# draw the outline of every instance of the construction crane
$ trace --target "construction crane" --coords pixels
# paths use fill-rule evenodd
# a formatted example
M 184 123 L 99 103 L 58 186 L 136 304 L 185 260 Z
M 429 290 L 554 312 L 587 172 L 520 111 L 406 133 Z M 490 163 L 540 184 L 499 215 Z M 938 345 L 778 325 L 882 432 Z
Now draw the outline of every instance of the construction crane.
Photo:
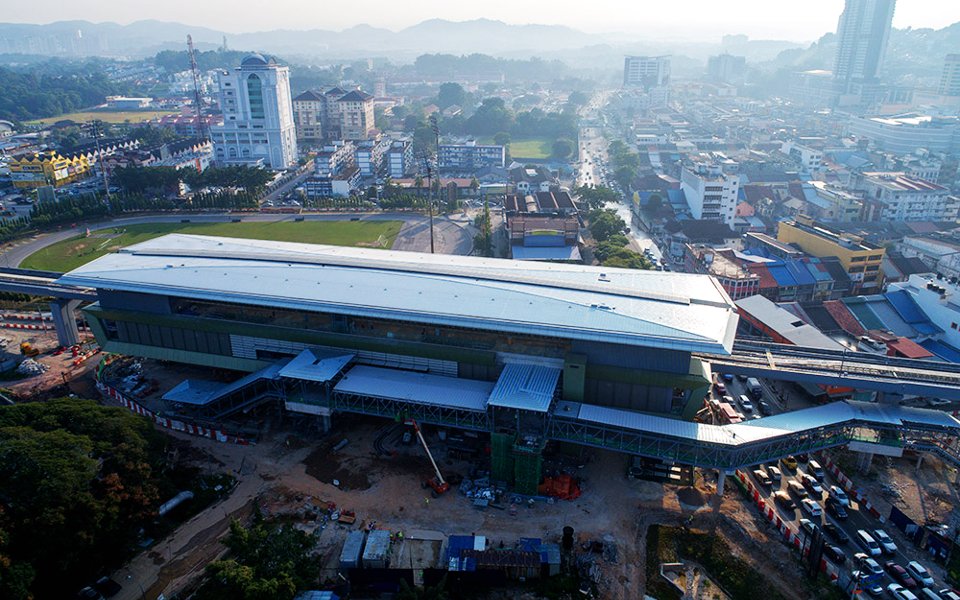
M 445 481 L 433 456 L 427 444 L 419 426 L 415 419 L 410 418 L 404 421 L 405 425 L 411 426 L 414 430 L 428 457 L 434 469 L 435 476 L 424 481 L 421 486 L 425 489 L 430 488 L 432 497 L 436 498 L 443 494 L 449 490 L 449 484 Z
M 198 138 L 202 140 L 207 139 L 202 113 L 202 100 L 200 90 L 200 75 L 196 59 L 192 37 L 189 33 L 187 36 L 187 43 L 194 88 L 194 97 L 195 109 L 197 120 L 197 125 L 196 129 Z

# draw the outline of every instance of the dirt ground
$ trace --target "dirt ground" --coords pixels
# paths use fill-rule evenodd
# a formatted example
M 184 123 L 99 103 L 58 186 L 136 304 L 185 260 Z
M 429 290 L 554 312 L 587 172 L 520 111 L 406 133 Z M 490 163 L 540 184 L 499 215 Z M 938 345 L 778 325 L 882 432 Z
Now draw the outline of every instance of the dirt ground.
M 36 331 L 2 328 L 0 332 L 0 340 L 5 340 L 6 344 L 0 353 L 0 363 L 18 364 L 23 358 L 19 350 L 21 342 L 28 342 L 41 353 L 33 359 L 48 367 L 47 371 L 40 375 L 18 379 L 0 380 L 0 386 L 9 391 L 18 398 L 25 400 L 41 400 L 46 398 L 74 394 L 78 396 L 96 398 L 96 392 L 92 379 L 89 375 L 95 370 L 99 360 L 99 355 L 94 355 L 78 365 L 74 365 L 75 359 L 69 351 L 55 356 L 51 354 L 59 347 L 55 332 L 51 331 Z M 93 337 L 88 334 L 81 334 L 82 340 L 93 343 Z
M 952 525 L 960 525 L 960 517 L 955 510 L 960 501 L 955 483 L 958 478 L 958 471 L 932 454 L 925 454 L 919 462 L 917 453 L 908 452 L 899 458 L 875 456 L 866 472 L 860 472 L 855 466 L 856 455 L 847 452 L 841 463 L 847 475 L 854 479 L 883 517 L 889 516 L 891 506 L 895 506 L 917 523 L 946 523 Z
M 269 514 L 290 516 L 303 528 L 316 534 L 325 577 L 335 577 L 340 550 L 349 530 L 360 527 L 403 531 L 411 544 L 393 549 L 394 560 L 425 564 L 439 554 L 436 541 L 453 534 L 484 534 L 491 545 L 511 545 L 523 536 L 559 542 L 564 525 L 573 526 L 578 543 L 603 540 L 616 546 L 615 558 L 596 556 L 601 598 L 632 600 L 643 596 L 646 528 L 653 523 L 681 524 L 717 531 L 744 558 L 768 574 L 787 598 L 802 598 L 802 584 L 791 579 L 791 553 L 741 499 L 731 484 L 721 504 L 713 493 L 716 480 L 704 482 L 698 473 L 696 488 L 685 488 L 626 478 L 627 457 L 615 453 L 591 450 L 579 457 L 583 494 L 575 500 L 520 506 L 516 510 L 478 509 L 454 487 L 445 495 L 433 500 L 419 485 L 432 471 L 419 445 L 376 444 L 389 421 L 359 419 L 317 442 L 302 432 L 278 431 L 252 446 L 237 446 L 176 434 L 181 455 L 214 472 L 227 470 L 238 477 L 238 486 L 228 498 L 198 515 L 113 576 L 124 588 L 117 600 L 170 596 L 196 581 L 204 566 L 224 552 L 219 541 L 227 531 L 230 517 L 246 518 L 255 500 Z M 302 518 L 306 510 L 330 502 L 356 513 L 357 521 L 351 526 Z M 467 475 L 467 463 L 441 457 L 439 462 L 444 474 Z M 439 445 L 435 431 L 427 430 L 428 442 Z M 335 453 L 331 448 L 345 438 L 347 445 Z

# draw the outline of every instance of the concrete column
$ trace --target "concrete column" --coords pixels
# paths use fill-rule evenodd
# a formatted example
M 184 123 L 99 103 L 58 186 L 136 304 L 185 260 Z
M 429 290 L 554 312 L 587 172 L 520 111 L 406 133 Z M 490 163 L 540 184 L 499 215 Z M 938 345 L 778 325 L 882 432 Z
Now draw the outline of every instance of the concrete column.
M 322 421 L 322 429 L 323 433 L 328 433 L 331 428 L 331 417 L 329 414 L 321 415 Z
M 723 470 L 718 470 L 717 490 L 716 492 L 717 496 L 722 497 L 724 492 L 725 480 L 727 476 L 727 472 Z
M 920 468 L 921 468 L 924 456 L 924 453 L 918 453 L 917 461 L 915 469 L 919 472 Z
M 68 347 L 79 343 L 80 339 L 79 331 L 76 322 L 75 310 L 80 304 L 80 300 L 67 300 L 59 299 L 51 302 L 50 307 L 53 321 L 57 334 L 59 346 Z
M 860 458 L 858 464 L 858 470 L 862 473 L 866 473 L 869 469 L 875 454 L 868 452 L 865 453 L 861 453 Z

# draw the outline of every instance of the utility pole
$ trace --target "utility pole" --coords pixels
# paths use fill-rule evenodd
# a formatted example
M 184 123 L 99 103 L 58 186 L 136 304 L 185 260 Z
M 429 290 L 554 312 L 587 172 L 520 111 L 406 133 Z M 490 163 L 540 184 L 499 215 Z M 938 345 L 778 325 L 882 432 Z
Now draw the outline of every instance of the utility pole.
M 436 146 L 438 185 L 438 197 L 441 185 L 439 169 L 440 162 L 439 149 L 439 128 L 437 119 L 435 114 L 431 114 L 429 118 L 430 126 L 435 136 Z M 430 209 L 429 213 L 430 223 L 430 237 L 431 253 L 435 253 L 434 242 L 434 230 L 433 207 L 433 203 L 432 196 L 430 196 Z M 430 188 L 431 195 L 433 192 L 432 183 L 431 181 Z
M 106 203 L 109 204 L 110 196 L 107 167 L 100 143 L 100 139 L 99 120 L 95 120 L 91 122 L 93 135 L 97 152 L 97 160 L 100 165 L 104 188 L 105 198 Z

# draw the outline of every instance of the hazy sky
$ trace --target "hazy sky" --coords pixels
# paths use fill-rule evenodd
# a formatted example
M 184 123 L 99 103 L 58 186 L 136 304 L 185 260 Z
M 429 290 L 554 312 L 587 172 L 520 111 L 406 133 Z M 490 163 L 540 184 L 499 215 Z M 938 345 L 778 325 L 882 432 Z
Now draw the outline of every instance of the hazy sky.
M 142 19 L 174 21 L 232 32 L 255 31 L 270 29 L 343 29 L 362 23 L 397 30 L 432 17 L 461 20 L 483 17 L 513 23 L 561 24 L 591 32 L 621 31 L 658 38 L 682 38 L 701 37 L 706 41 L 716 41 L 723 33 L 744 33 L 755 38 L 774 38 L 801 41 L 814 39 L 828 31 L 834 31 L 845 0 L 668 0 L 592 0 L 588 2 L 572 2 L 561 0 L 354 0 L 345 4 L 327 0 L 148 0 L 46 0 L 42 12 L 29 2 L 7 2 L 0 14 L 0 21 L 29 23 L 76 19 L 125 23 Z M 940 28 L 960 20 L 960 0 L 899 0 L 893 26 Z

